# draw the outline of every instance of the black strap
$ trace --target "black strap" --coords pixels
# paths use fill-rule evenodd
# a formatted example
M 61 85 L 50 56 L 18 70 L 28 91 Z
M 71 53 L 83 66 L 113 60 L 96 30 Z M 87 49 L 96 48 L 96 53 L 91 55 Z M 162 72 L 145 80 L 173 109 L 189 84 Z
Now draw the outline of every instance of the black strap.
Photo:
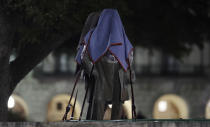
M 132 76 L 131 67 L 130 69 L 130 81 L 131 89 L 132 103 L 132 119 L 136 119 L 136 110 L 134 96 L 133 85 L 132 80 Z

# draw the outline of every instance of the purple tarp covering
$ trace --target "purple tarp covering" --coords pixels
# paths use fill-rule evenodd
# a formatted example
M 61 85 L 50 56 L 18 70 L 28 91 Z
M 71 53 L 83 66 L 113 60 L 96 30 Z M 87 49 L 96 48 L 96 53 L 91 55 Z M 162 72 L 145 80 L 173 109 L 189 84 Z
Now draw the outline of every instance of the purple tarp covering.
M 84 40 L 84 44 L 80 46 L 76 58 L 76 60 L 80 65 L 81 61 L 81 54 L 85 44 L 86 46 L 87 44 L 87 51 L 93 63 L 97 62 L 100 58 L 101 57 L 108 51 L 113 55 L 115 56 L 118 61 L 124 69 L 126 71 L 129 66 L 128 59 L 129 55 L 131 52 L 133 48 L 132 44 L 131 44 L 126 35 L 125 32 L 123 25 L 117 10 L 113 9 L 104 9 L 101 14 L 98 21 L 97 26 L 93 29 L 92 29 L 85 35 Z

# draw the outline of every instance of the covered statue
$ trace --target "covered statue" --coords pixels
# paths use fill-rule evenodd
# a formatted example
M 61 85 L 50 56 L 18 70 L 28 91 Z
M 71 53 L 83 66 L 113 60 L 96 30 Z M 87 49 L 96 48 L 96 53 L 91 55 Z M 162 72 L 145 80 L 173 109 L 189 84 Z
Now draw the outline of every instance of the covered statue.
M 132 70 L 133 56 L 133 47 L 126 35 L 124 28 L 117 10 L 113 9 L 105 9 L 100 13 L 96 12 L 89 15 L 86 22 L 82 32 L 80 40 L 76 57 L 76 61 L 78 64 L 78 70 L 83 71 L 83 75 L 85 79 L 86 88 L 87 94 L 87 100 L 89 104 L 86 119 L 93 120 L 103 120 L 104 114 L 109 104 L 112 104 L 111 119 L 120 119 L 122 112 L 122 105 L 125 101 L 129 99 L 128 90 L 128 84 L 132 84 L 135 78 L 134 70 Z

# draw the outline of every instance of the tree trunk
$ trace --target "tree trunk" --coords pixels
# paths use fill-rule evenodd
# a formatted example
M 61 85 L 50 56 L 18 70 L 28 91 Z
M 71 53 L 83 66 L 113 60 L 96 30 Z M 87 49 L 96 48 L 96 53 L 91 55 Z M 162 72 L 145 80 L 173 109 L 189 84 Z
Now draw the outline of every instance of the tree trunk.
M 1 53 L 0 54 L 0 73 L 1 71 L 0 76 L 0 121 L 6 121 L 7 119 L 7 103 L 9 96 L 9 78 L 10 80 L 9 75 L 9 63 L 8 58 Z M 4 46 L 0 45 L 0 53 L 3 50 L 7 50 L 2 48 L 4 47 Z
M 10 80 L 9 69 L 10 71 L 9 66 L 9 62 L 8 47 L 7 47 L 3 44 L 0 41 L 0 121 L 6 121 L 7 119 L 7 102 L 9 95 L 9 88 Z
M 11 52 L 11 48 L 13 36 L 14 26 L 12 20 L 0 12 L 0 121 L 6 121 L 8 115 L 7 102 L 9 97 L 12 93 L 19 81 L 21 81 L 26 75 L 52 51 L 56 48 L 66 40 L 68 39 L 71 34 L 72 33 L 67 33 L 62 36 L 60 35 L 56 35 L 50 40 L 42 43 L 36 44 L 32 44 L 28 43 L 25 47 L 21 48 L 21 50 L 18 54 L 18 56 L 13 62 L 9 62 L 9 60 Z
M 9 96 L 7 90 L 8 92 L 8 89 L 6 85 L 2 85 L 1 83 L 0 89 L 2 89 L 4 90 L 1 90 L 0 95 L 0 121 L 7 121 L 8 119 L 8 111 L 7 104 Z
M 10 79 L 11 79 L 10 75 L 10 71 L 9 60 L 11 48 L 11 35 L 12 35 L 10 30 L 11 30 L 10 24 L 8 24 L 8 21 L 5 16 L 0 13 L 0 121 L 6 121 L 7 119 L 8 114 L 7 103 L 8 99 L 10 95 L 9 91 L 10 85 Z

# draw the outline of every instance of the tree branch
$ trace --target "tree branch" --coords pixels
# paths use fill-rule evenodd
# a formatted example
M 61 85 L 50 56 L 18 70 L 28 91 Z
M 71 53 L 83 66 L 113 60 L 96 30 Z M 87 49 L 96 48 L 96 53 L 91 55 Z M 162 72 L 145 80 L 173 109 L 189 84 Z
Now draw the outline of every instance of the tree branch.
M 61 37 L 54 37 L 54 39 L 46 42 L 35 44 L 28 44 L 24 47 L 21 49 L 20 53 L 16 59 L 12 62 L 10 63 L 11 79 L 12 79 L 11 81 L 10 92 L 12 93 L 16 86 L 31 70 L 38 64 L 52 51 L 60 45 L 66 40 L 69 38 L 69 34 L 68 34 Z

